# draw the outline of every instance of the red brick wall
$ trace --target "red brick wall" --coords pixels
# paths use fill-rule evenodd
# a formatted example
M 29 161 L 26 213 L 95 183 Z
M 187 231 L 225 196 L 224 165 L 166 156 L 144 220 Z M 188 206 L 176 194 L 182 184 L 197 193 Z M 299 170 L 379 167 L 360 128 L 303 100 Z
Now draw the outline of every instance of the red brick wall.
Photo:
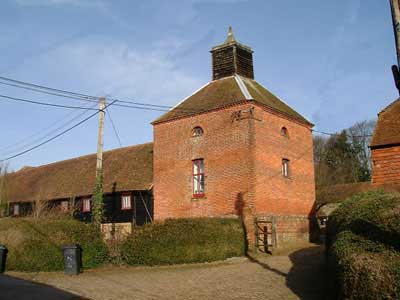
M 239 215 L 244 210 L 249 242 L 254 243 L 254 231 L 250 221 L 259 215 L 300 216 L 307 218 L 312 210 L 315 199 L 312 136 L 310 128 L 264 109 L 253 103 L 247 103 L 200 115 L 154 125 L 154 216 L 156 220 L 185 217 Z M 194 199 L 192 181 L 192 160 L 203 157 L 205 164 L 205 198 Z M 283 217 L 277 227 L 283 229 L 278 233 L 289 232 L 304 236 L 304 222 L 286 222 Z M 281 173 L 282 158 L 290 159 L 290 178 L 284 178 Z M 191 137 L 191 130 L 196 126 L 201 126 L 204 131 L 203 137 Z M 288 130 L 288 138 L 281 136 L 281 129 L 284 125 Z M 231 115 L 239 111 L 243 113 L 234 121 Z M 246 112 L 253 107 L 253 116 Z
M 311 128 L 302 124 L 296 123 L 283 117 L 275 115 L 260 108 L 256 108 L 256 118 L 260 120 L 255 122 L 255 193 L 256 209 L 258 214 L 285 215 L 310 215 L 315 200 L 315 191 L 312 135 Z M 289 159 L 289 178 L 282 176 L 282 159 Z M 281 135 L 281 128 L 286 127 L 288 133 L 287 137 Z
M 157 221 L 167 218 L 231 215 L 236 213 L 238 194 L 248 192 L 251 180 L 251 171 L 248 167 L 251 159 L 250 146 L 249 126 L 248 122 L 232 122 L 231 115 L 236 110 L 249 108 L 250 104 L 246 104 L 196 116 L 154 125 L 154 216 Z M 193 199 L 192 168 L 192 159 L 204 158 L 205 167 L 205 198 Z M 202 126 L 204 133 L 202 137 L 191 137 L 191 130 L 196 126 Z
M 372 149 L 371 153 L 372 165 L 372 181 L 373 185 L 396 184 L 400 184 L 400 146 L 392 146 L 394 147 L 389 147 L 377 149 Z

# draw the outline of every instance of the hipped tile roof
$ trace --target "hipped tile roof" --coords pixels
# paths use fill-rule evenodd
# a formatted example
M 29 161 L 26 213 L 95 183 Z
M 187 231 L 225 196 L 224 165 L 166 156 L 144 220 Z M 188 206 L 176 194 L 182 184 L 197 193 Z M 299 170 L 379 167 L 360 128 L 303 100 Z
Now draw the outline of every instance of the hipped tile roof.
M 228 106 L 245 101 L 253 101 L 268 108 L 304 123 L 311 125 L 311 123 L 293 109 L 254 80 L 236 75 L 212 81 L 207 84 L 202 88 L 153 122 L 155 124 L 193 115 Z M 238 82 L 243 82 L 244 86 L 240 87 Z M 250 94 L 250 99 L 247 95 Z
M 7 197 L 10 202 L 17 202 L 41 200 L 50 200 L 92 195 L 95 183 L 96 155 L 92 154 L 37 167 L 26 167 L 16 172 L 7 175 L 6 179 Z M 151 189 L 153 178 L 153 143 L 144 144 L 126 147 L 104 152 L 103 157 L 103 187 L 104 193 L 110 193 L 116 191 L 147 190 Z
M 400 144 L 400 99 L 397 99 L 378 114 L 378 119 L 376 127 L 374 131 L 370 147 L 378 147 L 383 146 Z

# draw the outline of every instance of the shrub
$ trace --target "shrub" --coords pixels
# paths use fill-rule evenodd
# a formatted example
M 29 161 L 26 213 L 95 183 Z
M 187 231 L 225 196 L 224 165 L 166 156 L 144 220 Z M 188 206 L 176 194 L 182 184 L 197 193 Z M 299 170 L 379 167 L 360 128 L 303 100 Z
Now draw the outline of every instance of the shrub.
M 400 299 L 400 255 L 398 251 L 400 247 L 400 225 L 399 221 L 400 213 L 400 196 L 396 194 L 388 194 L 381 191 L 375 191 L 356 195 L 344 201 L 336 211 L 330 216 L 327 229 L 327 244 L 328 264 L 335 283 L 336 299 L 363 299 L 367 300 L 386 299 Z
M 6 218 L 0 220 L 0 244 L 6 245 L 9 250 L 7 262 L 7 269 L 21 271 L 55 271 L 63 269 L 63 261 L 62 246 L 68 244 L 80 244 L 83 250 L 83 254 L 82 259 L 84 268 L 93 268 L 103 263 L 107 258 L 107 248 L 101 237 L 100 231 L 91 224 L 85 224 L 81 222 L 67 218 L 61 219 L 44 219 L 22 218 Z
M 187 263 L 205 262 L 225 259 L 231 257 L 244 255 L 245 247 L 243 229 L 238 219 L 198 218 L 195 219 L 175 219 L 167 220 L 163 223 L 157 223 L 144 226 L 133 231 L 133 233 L 121 246 L 122 259 L 128 264 L 133 265 L 157 265 Z

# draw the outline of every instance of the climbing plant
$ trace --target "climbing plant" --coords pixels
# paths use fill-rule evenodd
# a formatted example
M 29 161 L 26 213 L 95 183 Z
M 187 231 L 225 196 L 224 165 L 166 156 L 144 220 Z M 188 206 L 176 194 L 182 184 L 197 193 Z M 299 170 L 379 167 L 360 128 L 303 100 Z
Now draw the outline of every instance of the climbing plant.
M 94 224 L 100 226 L 102 221 L 103 221 L 104 211 L 104 207 L 103 186 L 103 176 L 102 172 L 98 169 L 98 174 L 96 178 L 96 182 L 94 190 L 92 199 L 93 207 L 92 209 L 93 221 Z

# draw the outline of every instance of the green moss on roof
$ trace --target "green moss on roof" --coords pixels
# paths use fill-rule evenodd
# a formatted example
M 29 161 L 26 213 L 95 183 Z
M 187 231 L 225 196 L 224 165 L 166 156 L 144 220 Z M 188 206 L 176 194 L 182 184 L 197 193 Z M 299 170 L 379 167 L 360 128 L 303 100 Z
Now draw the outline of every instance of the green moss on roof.
M 307 120 L 293 109 L 257 82 L 257 81 L 247 78 L 242 78 L 250 94 L 254 99 L 256 101 L 263 105 L 282 113 L 304 122 L 309 123 L 309 121 Z
M 154 121 L 153 124 L 155 124 L 193 115 L 242 102 L 247 101 L 240 88 L 234 76 L 232 76 L 210 82 L 205 86 L 178 105 Z M 294 110 L 275 96 L 265 88 L 254 80 L 246 78 L 240 77 L 243 81 L 250 94 L 254 101 L 273 110 L 286 115 L 304 123 L 312 124 Z
M 236 102 L 239 102 L 245 99 L 233 76 L 210 82 L 205 86 L 194 94 L 189 97 L 177 106 L 154 121 L 153 123 L 157 123 L 192 115 L 229 105 Z
M 6 182 L 9 201 L 23 201 L 46 200 L 60 199 L 72 197 L 91 195 L 95 184 L 96 153 L 37 167 L 24 168 L 19 171 L 7 175 Z M 104 173 L 104 180 L 103 189 L 105 193 L 110 193 L 116 191 L 147 190 L 151 188 L 153 177 L 153 143 L 144 144 L 121 148 L 104 152 L 103 159 Z

